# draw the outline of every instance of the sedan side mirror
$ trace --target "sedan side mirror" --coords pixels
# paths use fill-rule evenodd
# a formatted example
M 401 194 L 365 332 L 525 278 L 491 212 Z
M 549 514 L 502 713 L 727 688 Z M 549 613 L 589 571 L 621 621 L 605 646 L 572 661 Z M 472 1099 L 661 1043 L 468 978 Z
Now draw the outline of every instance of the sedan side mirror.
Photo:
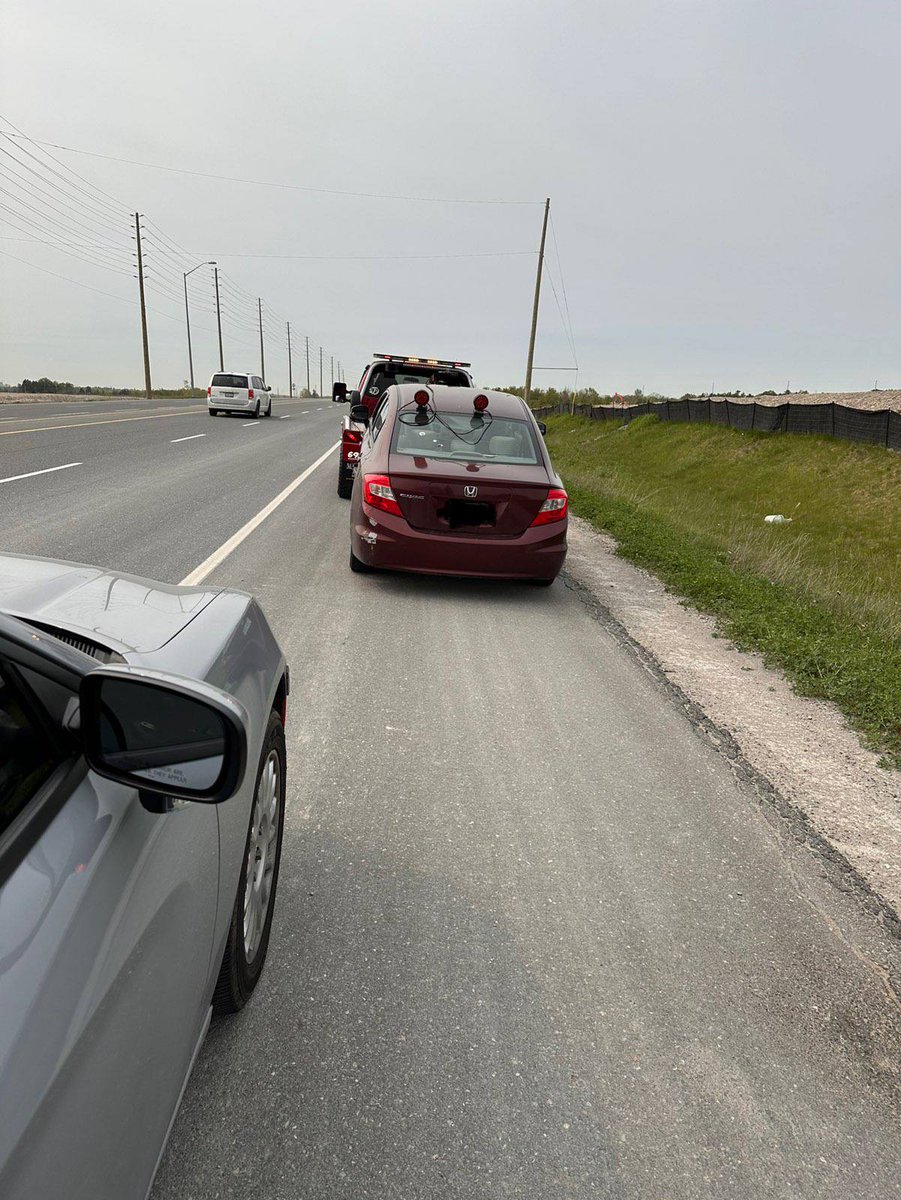
M 332 398 L 333 402 L 343 403 L 347 401 L 347 388 L 346 383 L 339 381 L 333 383 L 332 392 Z
M 370 415 L 369 410 L 365 404 L 356 403 L 351 406 L 350 413 L 350 418 L 352 422 L 368 425 Z
M 537 421 L 537 425 L 540 432 L 543 436 L 547 434 L 547 426 L 545 422 L 541 421 Z
M 141 791 L 214 804 L 229 799 L 241 785 L 247 761 L 247 716 L 241 705 L 227 694 L 207 684 L 141 669 L 112 666 L 90 672 L 80 684 L 80 723 L 85 757 L 91 769 L 100 775 Z

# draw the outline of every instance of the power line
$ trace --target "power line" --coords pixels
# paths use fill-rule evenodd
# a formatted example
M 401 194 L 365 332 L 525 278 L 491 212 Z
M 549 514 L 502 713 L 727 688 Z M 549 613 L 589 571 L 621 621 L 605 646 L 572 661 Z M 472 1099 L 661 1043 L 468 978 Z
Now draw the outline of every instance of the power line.
M 34 237 L 33 240 L 55 249 L 59 250 L 68 256 L 89 264 L 121 275 L 131 270 L 130 265 L 126 268 L 122 265 L 113 265 L 108 262 L 73 248 L 67 248 L 67 244 Z M 22 232 L 29 232 L 33 229 L 46 233 L 47 231 L 29 218 L 15 212 L 0 201 L 0 209 L 12 213 L 12 217 L 2 216 L 0 220 L 5 224 Z M 25 222 L 29 229 L 18 222 Z
M 69 237 L 76 237 L 81 236 L 81 232 L 94 233 L 89 227 L 71 218 L 67 218 L 65 214 L 54 208 L 52 212 L 59 213 L 64 217 L 63 221 L 25 201 L 15 193 L 4 187 L 0 187 L 0 193 L 37 217 L 61 230 Z M 129 255 L 130 251 L 123 246 L 117 246 L 109 245 L 104 252 L 111 255 L 122 254 Z M 8 207 L 8 211 L 13 212 L 24 220 L 30 219 Z M 38 203 L 50 208 L 47 202 L 38 200 Z
M 57 199 L 53 192 L 59 193 L 69 204 L 77 205 L 84 212 L 78 212 L 77 216 L 87 218 L 103 229 L 104 233 L 108 233 L 110 217 L 85 202 L 26 163 L 22 162 L 0 145 L 0 153 L 25 171 L 53 189 L 52 192 L 38 187 L 17 171 L 11 172 L 20 187 L 25 183 L 33 190 L 38 191 L 52 199 Z M 9 166 L 4 166 L 5 171 L 10 172 Z M 118 236 L 125 237 L 124 233 Z
M 508 200 L 437 197 L 360 192 L 322 188 L 288 183 L 267 181 L 210 173 L 129 159 L 71 147 L 46 141 L 38 141 L 28 138 L 34 144 L 51 147 L 66 152 L 144 168 L 228 182 L 318 194 L 361 198 L 431 203 L 513 206 L 533 206 L 541 202 L 529 200 Z
M 72 176 L 88 184 L 91 192 L 74 184 L 58 171 L 51 167 L 23 146 L 17 144 L 23 139 L 31 145 L 38 146 L 39 144 L 25 134 L 0 113 L 0 117 L 17 132 L 12 134 L 0 130 L 0 135 L 14 142 L 19 150 L 70 187 L 89 198 L 95 203 L 109 210 L 111 215 L 120 220 L 127 210 L 125 205 L 111 197 L 114 203 L 110 204 L 104 199 L 98 199 L 92 195 L 91 191 L 101 196 L 109 196 L 109 194 L 91 184 L 71 168 L 53 156 L 45 153 L 45 157 L 56 163 Z
M 404 255 L 303 255 L 281 254 L 221 253 L 216 257 L 309 261 L 381 261 L 484 258 L 526 256 L 536 256 L 537 250 L 517 250 L 512 251 L 476 252 Z

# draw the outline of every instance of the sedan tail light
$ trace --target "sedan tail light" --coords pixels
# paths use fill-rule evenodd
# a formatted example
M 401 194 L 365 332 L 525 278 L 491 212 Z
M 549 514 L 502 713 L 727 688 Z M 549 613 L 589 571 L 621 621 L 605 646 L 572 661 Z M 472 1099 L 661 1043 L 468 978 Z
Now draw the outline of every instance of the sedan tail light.
M 550 488 L 547 497 L 541 506 L 538 513 L 532 522 L 533 527 L 555 522 L 563 519 L 567 515 L 568 507 L 568 496 L 564 489 Z
M 396 516 L 403 515 L 392 490 L 389 477 L 384 475 L 369 474 L 364 476 L 363 497 L 364 502 L 372 507 Z

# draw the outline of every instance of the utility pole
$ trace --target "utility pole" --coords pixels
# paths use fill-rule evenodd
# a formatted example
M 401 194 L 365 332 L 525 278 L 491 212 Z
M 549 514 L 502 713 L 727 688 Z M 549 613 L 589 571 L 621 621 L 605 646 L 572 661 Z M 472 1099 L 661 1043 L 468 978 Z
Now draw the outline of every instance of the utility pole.
M 261 378 L 265 381 L 265 370 L 264 349 L 263 330 L 261 304 L 261 298 L 258 298 L 259 331 L 260 341 L 261 365 Z
M 534 352 L 539 308 L 540 292 L 547 227 L 549 218 L 550 198 L 547 197 L 545 205 L 536 277 L 531 327 L 528 354 L 524 398 L 527 406 L 530 399 Z
M 293 385 L 292 356 L 290 322 L 286 322 L 287 332 L 288 361 L 289 373 L 289 397 L 293 397 L 294 392 Z
M 135 217 L 138 271 L 142 332 L 145 385 L 146 396 L 149 400 L 152 391 L 149 352 L 144 281 L 140 221 L 140 214 L 136 212 Z
M 319 392 L 320 398 L 323 394 L 323 349 L 320 345 L 319 352 L 319 363 L 320 385 L 320 390 Z
M 332 388 L 334 388 L 335 377 L 334 364 L 334 356 L 330 356 L 330 362 L 331 380 Z
M 212 261 L 199 264 L 187 272 L 183 273 L 185 304 L 187 336 L 189 363 L 190 386 L 193 391 L 195 385 L 194 376 L 190 325 L 188 299 L 187 280 L 189 275 L 204 265 L 217 265 Z
M 218 277 L 218 266 L 214 266 L 214 271 L 215 293 L 219 351 L 220 371 L 224 370 L 222 334 L 220 300 Z
M 309 342 L 309 337 L 305 335 L 305 350 L 306 372 L 306 390 L 309 397 L 310 394 L 310 365 Z

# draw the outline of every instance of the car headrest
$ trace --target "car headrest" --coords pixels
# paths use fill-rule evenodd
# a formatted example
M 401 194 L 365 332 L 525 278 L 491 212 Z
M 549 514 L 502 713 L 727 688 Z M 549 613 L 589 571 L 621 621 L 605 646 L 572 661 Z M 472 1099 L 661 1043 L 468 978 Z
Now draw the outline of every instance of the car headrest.
M 494 436 L 489 439 L 489 453 L 515 457 L 519 455 L 520 449 L 517 438 L 510 436 Z

